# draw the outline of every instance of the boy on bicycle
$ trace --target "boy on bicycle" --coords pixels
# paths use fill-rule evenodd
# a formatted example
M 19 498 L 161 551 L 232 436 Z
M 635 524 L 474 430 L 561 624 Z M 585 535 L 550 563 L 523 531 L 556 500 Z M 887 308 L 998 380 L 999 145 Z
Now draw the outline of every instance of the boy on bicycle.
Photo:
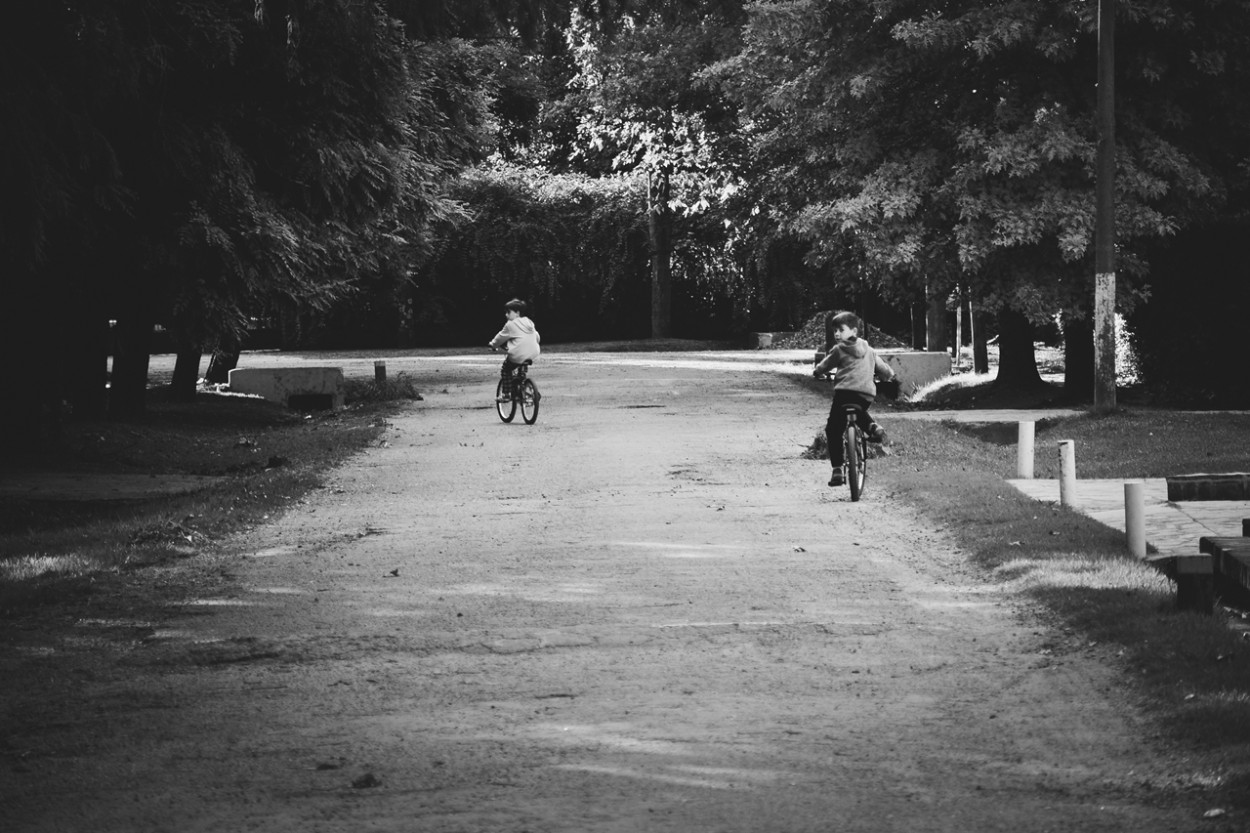
M 505 303 L 505 312 L 506 324 L 487 345 L 493 350 L 505 345 L 507 353 L 501 369 L 503 385 L 498 402 L 511 402 L 514 367 L 519 369 L 522 376 L 525 372 L 526 363 L 532 363 L 540 354 L 540 337 L 533 322 L 525 316 L 526 306 L 524 301 L 515 298 Z
M 826 427 L 826 435 L 832 471 L 829 486 L 841 486 L 844 482 L 842 470 L 844 451 L 841 438 L 846 426 L 846 405 L 858 405 L 857 422 L 872 443 L 885 443 L 886 432 L 870 418 L 868 410 L 875 399 L 876 391 L 875 377 L 880 377 L 884 382 L 893 379 L 895 374 L 866 342 L 858 337 L 860 322 L 857 316 L 850 312 L 841 312 L 832 316 L 829 322 L 834 341 L 833 346 L 815 368 L 812 375 L 821 378 L 832 372 L 834 387 L 830 412 Z

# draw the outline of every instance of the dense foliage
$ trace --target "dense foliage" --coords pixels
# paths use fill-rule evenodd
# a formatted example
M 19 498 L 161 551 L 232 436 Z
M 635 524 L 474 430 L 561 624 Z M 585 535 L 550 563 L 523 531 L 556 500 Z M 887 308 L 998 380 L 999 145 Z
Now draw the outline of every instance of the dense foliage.
M 109 407 L 120 413 L 141 410 L 152 325 L 161 324 L 195 368 L 201 350 L 234 349 L 256 323 L 273 323 L 285 344 L 413 344 L 467 338 L 507 295 L 525 294 L 547 314 L 546 331 L 560 336 L 725 335 L 739 329 L 797 327 L 813 309 L 886 303 L 904 311 L 923 295 L 941 304 L 957 290 L 982 310 L 1001 310 L 1004 356 L 1020 350 L 1031 368 L 1029 321 L 1088 319 L 1091 296 L 1097 34 L 1094 4 L 1080 0 L 389 0 L 93 0 L 16 0 L 0 39 L 0 174 L 0 258 L 4 266 L 3 339 L 17 366 L 11 384 L 31 394 L 3 417 L 11 435 L 54 422 L 67 403 L 79 415 L 104 411 L 106 355 L 113 357 Z M 1176 376 L 1172 352 L 1155 347 L 1177 318 L 1218 350 L 1235 317 L 1203 330 L 1203 311 L 1231 309 L 1216 263 L 1246 256 L 1249 8 L 1237 0 L 1127 0 L 1117 5 L 1117 224 L 1120 309 L 1129 315 L 1146 375 Z
M 459 169 L 482 158 L 496 139 L 492 88 L 500 57 L 496 49 L 459 40 L 412 41 L 383 5 L 342 0 L 189 0 L 175 4 L 152 0 L 47 3 L 19 0 L 0 42 L 5 92 L 0 120 L 0 160 L 6 185 L 1 201 L 0 252 L 6 266 L 3 331 L 12 353 L 43 356 L 44 366 L 25 369 L 17 382 L 32 393 L 27 407 L 4 418 L 28 429 L 57 415 L 67 400 L 77 412 L 99 412 L 103 408 L 105 352 L 114 354 L 110 409 L 122 413 L 141 409 L 151 326 L 162 323 L 189 352 L 237 343 L 250 318 L 280 309 L 326 310 L 367 283 L 395 285 L 432 246 L 431 228 L 461 209 L 446 196 L 446 185 Z
M 1086 315 L 1092 290 L 1097 32 L 1094 4 L 1074 0 L 940 3 L 906 0 L 772 0 L 750 4 L 744 50 L 708 72 L 742 106 L 743 126 L 763 172 L 764 197 L 783 225 L 812 241 L 817 258 L 838 259 L 850 248 L 872 282 L 901 299 L 921 288 L 943 294 L 963 285 L 986 307 L 1010 309 L 1040 321 L 1060 310 Z M 1244 177 L 1226 139 L 1244 134 L 1244 104 L 1227 99 L 1243 77 L 1239 61 L 1250 25 L 1244 3 L 1186 4 L 1159 0 L 1121 4 L 1117 38 L 1117 231 L 1122 309 L 1130 309 L 1145 294 L 1149 243 L 1212 216 Z M 1207 113 L 1232 113 L 1229 133 L 1210 136 Z

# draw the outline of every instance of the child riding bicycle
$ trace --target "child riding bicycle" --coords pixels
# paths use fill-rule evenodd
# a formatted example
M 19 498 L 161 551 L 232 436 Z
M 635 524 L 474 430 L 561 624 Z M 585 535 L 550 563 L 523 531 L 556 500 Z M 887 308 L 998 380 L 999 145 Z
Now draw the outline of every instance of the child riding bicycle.
M 829 323 L 835 342 L 823 359 L 814 368 L 813 375 L 820 378 L 832 373 L 834 387 L 830 412 L 826 427 L 826 435 L 832 472 L 829 486 L 841 486 L 844 482 L 842 470 L 844 449 L 840 439 L 846 427 L 847 414 L 845 410 L 848 405 L 857 406 L 857 422 L 871 443 L 885 443 L 886 433 L 870 416 L 868 410 L 876 396 L 876 376 L 887 382 L 894 378 L 894 372 L 857 333 L 861 325 L 857 316 L 850 312 L 841 312 L 831 317 Z
M 501 368 L 501 376 L 503 383 L 499 398 L 500 403 L 511 401 L 514 370 L 520 375 L 525 374 L 525 368 L 540 355 L 540 337 L 533 322 L 525 316 L 526 306 L 524 301 L 514 298 L 504 304 L 506 323 L 488 344 L 493 351 L 505 345 L 507 353 Z

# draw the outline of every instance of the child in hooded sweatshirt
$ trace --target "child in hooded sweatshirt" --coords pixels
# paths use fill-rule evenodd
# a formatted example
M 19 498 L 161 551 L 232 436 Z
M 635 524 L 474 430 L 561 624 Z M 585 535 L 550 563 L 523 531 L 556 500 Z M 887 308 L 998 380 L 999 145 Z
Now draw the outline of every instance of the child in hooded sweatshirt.
M 518 379 L 524 378 L 527 365 L 540 355 L 540 337 L 533 322 L 525 315 L 526 305 L 524 301 L 514 298 L 505 304 L 505 325 L 489 343 L 490 348 L 494 350 L 506 345 L 507 356 L 504 360 L 501 370 L 503 385 L 499 402 L 507 402 L 511 400 L 514 368 Z
M 884 380 L 893 379 L 894 373 L 867 343 L 858 337 L 859 319 L 852 312 L 842 312 L 833 316 L 829 322 L 834 340 L 833 346 L 815 368 L 813 374 L 818 378 L 832 372 L 834 379 L 834 386 L 831 409 L 826 428 L 830 460 L 833 470 L 829 486 L 841 486 L 844 481 L 842 470 L 844 451 L 840 438 L 846 427 L 845 407 L 852 404 L 859 406 L 857 422 L 871 442 L 882 443 L 887 439 L 884 430 L 871 419 L 868 410 L 875 399 L 876 391 L 875 377 L 879 376 Z

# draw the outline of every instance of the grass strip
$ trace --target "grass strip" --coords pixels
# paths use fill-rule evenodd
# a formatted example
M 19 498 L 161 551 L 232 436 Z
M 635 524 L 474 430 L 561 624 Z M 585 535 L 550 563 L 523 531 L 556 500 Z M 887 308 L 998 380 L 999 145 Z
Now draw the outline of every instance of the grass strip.
M 157 390 L 150 391 L 149 412 L 137 420 L 71 424 L 57 446 L 41 455 L 29 471 L 69 471 L 85 475 L 140 474 L 158 480 L 163 475 L 192 474 L 213 477 L 212 485 L 185 494 L 159 495 L 130 500 L 0 500 L 0 615 L 17 615 L 33 606 L 72 605 L 104 577 L 184 559 L 209 551 L 227 537 L 271 519 L 323 484 L 323 475 L 341 461 L 377 442 L 398 402 L 420 398 L 408 379 L 398 378 L 382 385 L 369 382 L 348 390 L 348 409 L 301 414 L 255 398 L 200 393 L 192 403 L 170 402 Z
M 890 420 L 887 412 L 878 415 L 893 439 L 892 456 L 874 461 L 874 487 L 904 500 L 953 535 L 991 580 L 1039 606 L 1071 651 L 1097 647 L 1118 667 L 1136 697 L 1158 724 L 1160 734 L 1190 758 L 1194 785 L 1211 787 L 1223 801 L 1250 808 L 1250 648 L 1243 636 L 1241 613 L 1221 606 L 1213 617 L 1177 610 L 1169 581 L 1127 553 L 1123 534 L 1071 509 L 1026 498 L 1004 481 L 1015 474 L 1015 426 L 981 426 L 913 420 Z M 1203 471 L 1248 470 L 1246 438 L 1250 417 L 1240 414 L 1189 414 L 1149 411 L 1074 418 L 1038 426 L 1038 448 L 1045 437 L 1077 440 L 1079 476 L 1126 479 Z M 1053 465 L 1037 466 L 1037 477 L 1057 477 L 1057 455 Z

